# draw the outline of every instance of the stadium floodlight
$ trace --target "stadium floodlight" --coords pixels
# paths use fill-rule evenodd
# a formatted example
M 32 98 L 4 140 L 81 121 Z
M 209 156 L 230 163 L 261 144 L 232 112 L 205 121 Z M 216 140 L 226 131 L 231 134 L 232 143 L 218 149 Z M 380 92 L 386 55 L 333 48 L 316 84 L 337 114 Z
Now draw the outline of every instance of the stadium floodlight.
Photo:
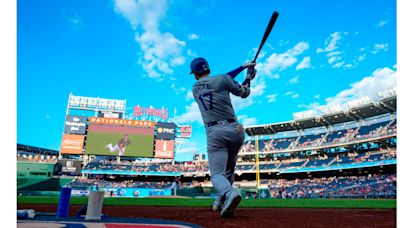
M 98 111 L 100 110 L 105 111 L 115 111 L 124 112 L 125 110 L 126 104 L 126 100 L 119 100 L 109 99 L 99 98 L 87 97 L 75 96 L 71 94 L 70 93 L 69 99 L 68 108 L 77 109 L 89 110 Z
M 381 99 L 388 98 L 386 97 L 396 96 L 397 92 L 396 86 L 393 86 L 395 87 L 379 92 L 378 93 L 378 97 Z
M 315 110 L 306 110 L 308 111 L 299 112 L 291 114 L 293 115 L 293 119 L 295 120 L 306 119 L 313 118 L 317 116 L 317 114 Z
M 344 111 L 344 107 L 343 109 L 340 105 L 330 105 L 328 106 L 324 106 L 320 108 L 321 113 L 325 115 L 336 113 L 340 113 Z
M 348 102 L 346 104 L 349 108 L 353 108 L 365 105 L 366 104 L 372 103 L 373 100 L 368 96 L 365 96 L 358 99 L 355 99 Z

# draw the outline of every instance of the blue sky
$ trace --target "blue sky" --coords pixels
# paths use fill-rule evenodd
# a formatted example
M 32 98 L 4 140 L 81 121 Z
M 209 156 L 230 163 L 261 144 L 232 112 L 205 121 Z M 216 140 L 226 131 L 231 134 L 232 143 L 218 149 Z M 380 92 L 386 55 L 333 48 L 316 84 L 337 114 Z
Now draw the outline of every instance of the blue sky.
M 72 0 L 68 1 L 19 1 L 17 7 L 17 142 L 53 149 L 59 149 L 69 93 L 79 96 L 99 97 L 114 99 L 127 99 L 130 113 L 134 105 L 161 107 L 176 108 L 178 123 L 193 125 L 193 138 L 182 142 L 177 147 L 177 160 L 190 160 L 194 152 L 206 153 L 205 132 L 197 106 L 191 96 L 191 88 L 195 80 L 189 73 L 189 64 L 193 58 L 201 56 L 207 59 L 211 68 L 211 74 L 225 73 L 253 58 L 272 12 L 279 11 L 280 15 L 257 62 L 258 75 L 252 85 L 252 95 L 246 99 L 233 98 L 233 103 L 240 121 L 246 125 L 269 123 L 291 120 L 293 113 L 328 105 L 343 104 L 349 100 L 369 96 L 376 97 L 376 92 L 396 86 L 396 4 L 395 0 L 369 1 L 310 1 L 266 1 L 258 0 L 242 1 L 148 0 L 144 1 L 121 0 L 83 1 Z M 242 73 L 237 79 L 241 82 L 244 77 Z

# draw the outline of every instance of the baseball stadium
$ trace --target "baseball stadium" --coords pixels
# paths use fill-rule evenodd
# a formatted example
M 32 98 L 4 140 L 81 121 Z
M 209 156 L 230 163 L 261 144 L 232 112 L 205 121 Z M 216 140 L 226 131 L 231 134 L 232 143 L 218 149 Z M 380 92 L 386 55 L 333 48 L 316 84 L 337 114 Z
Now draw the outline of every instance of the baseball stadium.
M 17 60 L 16 93 L 6 91 L 2 97 L 7 101 L 17 94 L 16 107 L 3 103 L 3 114 L 9 114 L 14 118 L 2 118 L 4 124 L 12 124 L 16 115 L 16 133 L 5 128 L 3 134 L 16 140 L 2 139 L 11 143 L 11 149 L 4 149 L 3 154 L 12 156 L 16 161 L 3 160 L 4 174 L 16 171 L 15 194 L 12 182 L 3 181 L 3 198 L 15 199 L 16 216 L 3 216 L 15 219 L 14 225 L 21 228 L 80 227 L 134 228 L 269 227 L 396 227 L 397 217 L 397 55 L 397 2 L 393 0 L 371 1 L 353 0 L 315 1 L 145 0 L 108 0 L 94 1 L 65 0 L 53 1 L 16 1 L 16 30 L 2 33 L 17 35 L 17 57 L 5 56 L 3 65 L 14 66 L 7 61 Z
M 394 226 L 396 202 L 396 147 L 397 143 L 396 92 L 394 88 L 379 94 L 380 99 L 374 102 L 358 101 L 352 103 L 349 110 L 328 109 L 316 116 L 309 112 L 294 113 L 294 119 L 278 123 L 269 123 L 253 126 L 245 126 L 246 140 L 240 151 L 236 168 L 234 187 L 239 190 L 244 199 L 237 210 L 237 216 L 229 220 L 221 220 L 210 208 L 216 193 L 211 184 L 208 163 L 202 154 L 196 154 L 191 162 L 174 162 L 175 139 L 190 140 L 192 126 L 180 126 L 163 118 L 164 109 L 144 108 L 136 107 L 137 117 L 123 119 L 126 101 L 70 95 L 60 149 L 58 151 L 21 144 L 17 145 L 17 195 L 18 210 L 34 209 L 35 219 L 19 220 L 18 226 L 34 221 L 43 222 L 50 217 L 56 217 L 61 201 L 63 189 L 71 189 L 66 218 L 55 220 L 73 224 L 85 217 L 90 191 L 103 193 L 100 208 L 101 220 L 116 223 L 130 221 L 134 224 L 166 222 L 172 227 L 177 224 L 190 227 L 247 227 L 260 225 L 267 226 L 298 226 L 299 219 L 305 227 L 320 226 L 365 226 Z M 132 145 L 127 145 L 122 156 L 108 149 L 108 144 L 117 144 L 126 132 Z M 87 116 L 72 114 L 77 111 L 92 113 Z

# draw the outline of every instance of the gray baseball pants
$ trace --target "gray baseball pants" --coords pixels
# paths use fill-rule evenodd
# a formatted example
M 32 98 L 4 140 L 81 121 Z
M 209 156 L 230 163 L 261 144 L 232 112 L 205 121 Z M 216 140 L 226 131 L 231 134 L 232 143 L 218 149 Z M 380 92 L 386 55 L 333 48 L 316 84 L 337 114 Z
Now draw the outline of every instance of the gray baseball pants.
M 206 128 L 207 140 L 207 149 L 210 173 L 213 186 L 219 194 L 219 198 L 228 196 L 233 189 L 232 185 L 234 180 L 234 172 L 238 153 L 244 142 L 244 133 L 243 126 L 237 122 L 229 123 L 226 122 Z

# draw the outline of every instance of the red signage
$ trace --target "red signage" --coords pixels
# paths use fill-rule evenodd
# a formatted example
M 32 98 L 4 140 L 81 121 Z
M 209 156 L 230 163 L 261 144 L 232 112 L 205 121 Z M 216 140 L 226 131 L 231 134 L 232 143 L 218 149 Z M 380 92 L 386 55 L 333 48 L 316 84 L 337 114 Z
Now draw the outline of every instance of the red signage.
M 168 118 L 168 110 L 167 108 L 157 109 L 151 107 L 149 108 L 143 108 L 139 106 L 135 106 L 134 109 L 134 113 L 133 113 L 135 117 L 138 117 L 144 115 L 159 117 L 162 119 L 167 120 Z
M 181 135 L 180 137 L 185 138 L 190 138 L 192 134 L 192 126 L 188 125 L 190 126 L 182 126 L 180 127 Z
M 173 159 L 174 157 L 174 140 L 155 140 L 155 152 L 154 157 L 157 158 L 168 158 Z

